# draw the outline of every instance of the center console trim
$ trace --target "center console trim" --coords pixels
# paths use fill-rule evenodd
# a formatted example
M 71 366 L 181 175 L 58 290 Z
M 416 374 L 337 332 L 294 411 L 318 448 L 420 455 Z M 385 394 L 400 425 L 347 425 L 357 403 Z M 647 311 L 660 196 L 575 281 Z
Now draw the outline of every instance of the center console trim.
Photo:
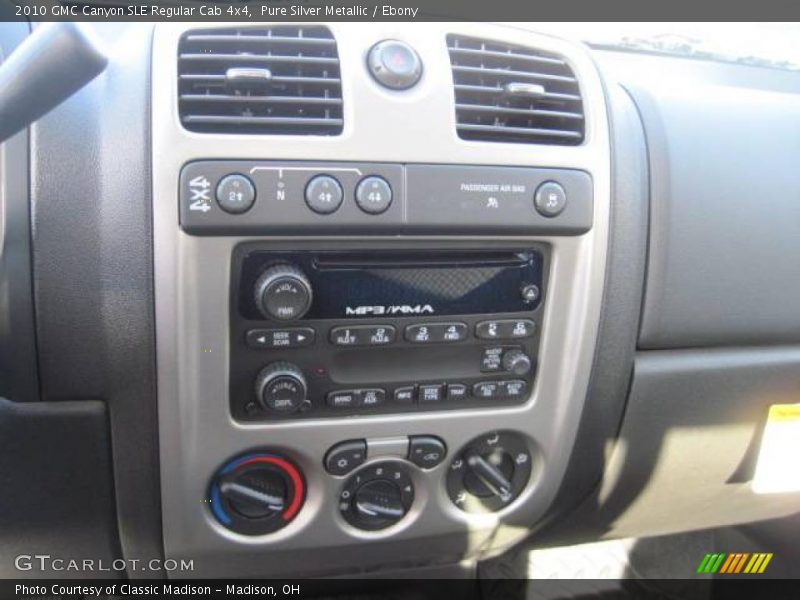
M 153 199 L 156 321 L 163 530 L 166 557 L 195 559 L 197 576 L 271 576 L 347 574 L 374 568 L 457 562 L 465 556 L 489 555 L 525 537 L 533 524 L 546 516 L 567 468 L 587 392 L 601 312 L 609 226 L 610 166 L 609 133 L 602 85 L 594 64 L 581 46 L 507 27 L 478 24 L 330 23 L 340 52 L 345 124 L 341 136 L 257 136 L 196 134 L 183 129 L 177 116 L 176 55 L 179 35 L 192 25 L 160 23 L 155 30 L 153 76 Z M 300 249 L 321 246 L 351 250 L 406 247 L 410 244 L 433 248 L 486 249 L 511 248 L 537 243 L 549 245 L 551 260 L 539 358 L 539 374 L 529 400 L 521 406 L 419 414 L 385 415 L 272 423 L 238 423 L 230 417 L 227 400 L 229 348 L 228 331 L 230 256 L 238 243 L 268 241 L 276 249 Z M 177 206 L 177 180 L 182 166 L 194 159 L 284 160 L 417 162 L 583 169 L 593 177 L 594 219 L 592 229 L 582 236 L 398 236 L 349 238 L 344 236 L 196 237 L 180 231 Z M 343 482 L 323 472 L 322 459 L 327 449 L 340 441 L 367 436 L 371 438 L 432 434 L 443 438 L 454 455 L 466 442 L 490 429 L 506 429 L 524 433 L 535 458 L 533 480 L 514 503 L 495 514 L 466 514 L 454 506 L 445 492 L 447 462 L 429 471 L 411 470 L 417 494 L 407 517 L 384 533 L 364 533 L 341 527 L 335 500 Z M 529 45 L 564 55 L 580 79 L 586 114 L 586 140 L 581 146 L 567 147 L 462 141 L 456 136 L 450 69 L 444 37 L 453 32 Z M 229 532 L 213 520 L 204 501 L 210 475 L 227 458 L 264 445 L 288 455 L 305 473 L 308 485 L 305 507 L 287 527 L 270 535 L 249 537 Z M 419 85 L 403 94 L 378 87 L 363 67 L 363 53 L 383 38 L 408 39 L 425 61 L 425 71 Z M 387 118 L 390 114 L 414 114 L 418 121 Z

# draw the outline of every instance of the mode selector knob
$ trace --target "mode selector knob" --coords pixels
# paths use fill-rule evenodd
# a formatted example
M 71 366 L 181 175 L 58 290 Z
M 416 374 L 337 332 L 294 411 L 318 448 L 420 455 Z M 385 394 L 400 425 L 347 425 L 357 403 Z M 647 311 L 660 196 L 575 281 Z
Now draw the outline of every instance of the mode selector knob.
M 529 356 L 524 351 L 515 349 L 504 352 L 502 359 L 502 365 L 504 370 L 521 376 L 526 374 L 531 370 L 532 362 Z
M 287 362 L 276 362 L 268 365 L 261 370 L 256 380 L 255 388 L 257 399 L 263 408 L 282 413 L 292 413 L 302 408 L 306 402 L 307 386 L 305 378 L 299 367 Z
M 261 313 L 268 318 L 283 321 L 289 321 L 302 318 L 311 306 L 312 298 L 312 288 L 309 280 L 301 270 L 293 265 L 283 264 L 273 266 L 264 271 L 255 283 L 255 303 Z

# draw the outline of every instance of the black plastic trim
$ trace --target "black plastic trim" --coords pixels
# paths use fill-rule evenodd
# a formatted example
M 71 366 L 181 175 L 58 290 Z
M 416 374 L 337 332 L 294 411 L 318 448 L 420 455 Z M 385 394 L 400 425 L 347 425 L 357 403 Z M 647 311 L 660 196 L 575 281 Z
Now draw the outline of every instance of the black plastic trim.
M 92 397 L 107 401 L 110 421 L 119 534 L 125 558 L 147 560 L 162 557 L 154 310 L 150 130 L 150 87 L 152 28 L 126 24 L 105 24 L 96 31 L 112 43 L 124 44 L 125 52 L 113 52 L 107 71 L 31 127 L 35 292 L 42 396 L 45 401 L 59 401 Z
M 28 133 L 27 128 L 0 145 L 0 245 L 0 395 L 15 401 L 35 401 L 39 399 L 39 393 L 31 270 L 31 232 L 29 196 Z M 0 23 L 0 62 L 24 40 L 30 30 L 27 23 Z

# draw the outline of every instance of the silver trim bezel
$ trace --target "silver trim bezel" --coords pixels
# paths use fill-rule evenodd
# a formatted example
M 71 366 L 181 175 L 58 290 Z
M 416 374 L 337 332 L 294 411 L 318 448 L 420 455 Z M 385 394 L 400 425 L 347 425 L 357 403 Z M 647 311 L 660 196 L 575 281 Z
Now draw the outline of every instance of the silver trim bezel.
M 167 557 L 195 559 L 195 570 L 180 577 L 318 575 L 417 562 L 456 562 L 463 557 L 490 554 L 523 538 L 549 509 L 565 473 L 586 396 L 600 318 L 609 224 L 610 174 L 609 132 L 602 83 L 585 47 L 510 27 L 473 23 L 327 23 L 337 40 L 341 65 L 345 128 L 340 136 L 227 135 L 193 133 L 182 128 L 178 116 L 176 55 L 179 36 L 194 24 L 157 24 L 154 35 L 152 97 L 154 259 L 161 483 L 164 550 Z M 237 159 L 403 162 L 522 166 L 583 169 L 593 177 L 594 226 L 587 234 L 573 237 L 405 236 L 363 237 L 376 245 L 469 243 L 473 246 L 537 242 L 549 244 L 551 252 L 537 379 L 527 404 L 515 407 L 271 423 L 238 423 L 230 417 L 228 399 L 228 310 L 232 248 L 244 241 L 296 242 L 298 248 L 324 244 L 347 245 L 348 237 L 203 237 L 187 235 L 179 228 L 177 187 L 181 166 L 194 159 Z M 343 480 L 326 474 L 321 463 L 328 448 L 343 440 L 429 434 L 444 438 L 452 456 L 468 441 L 492 428 L 524 431 L 535 459 L 535 476 L 520 498 L 497 514 L 481 515 L 464 514 L 452 504 L 443 489 L 448 461 L 429 472 L 410 467 L 416 490 L 415 504 L 406 519 L 384 532 L 359 532 L 343 525 L 335 505 Z M 453 90 L 446 39 L 448 33 L 492 38 L 536 47 L 563 55 L 579 79 L 587 119 L 584 144 L 572 147 L 462 141 L 456 134 Z M 211 517 L 204 498 L 211 475 L 228 458 L 247 450 L 264 446 L 284 452 L 306 473 L 307 503 L 293 522 L 277 533 L 249 538 L 226 530 Z M 374 81 L 365 67 L 366 52 L 381 39 L 401 39 L 413 45 L 426 64 L 419 84 L 407 91 L 390 91 Z

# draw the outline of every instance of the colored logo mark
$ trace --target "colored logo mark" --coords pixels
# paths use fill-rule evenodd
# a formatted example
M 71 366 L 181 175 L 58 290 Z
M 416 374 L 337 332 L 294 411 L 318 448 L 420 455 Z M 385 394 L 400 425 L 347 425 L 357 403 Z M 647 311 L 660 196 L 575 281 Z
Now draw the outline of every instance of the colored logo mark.
M 705 555 L 697 569 L 696 573 L 711 574 L 760 574 L 764 572 L 773 556 L 773 553 L 710 553 Z

